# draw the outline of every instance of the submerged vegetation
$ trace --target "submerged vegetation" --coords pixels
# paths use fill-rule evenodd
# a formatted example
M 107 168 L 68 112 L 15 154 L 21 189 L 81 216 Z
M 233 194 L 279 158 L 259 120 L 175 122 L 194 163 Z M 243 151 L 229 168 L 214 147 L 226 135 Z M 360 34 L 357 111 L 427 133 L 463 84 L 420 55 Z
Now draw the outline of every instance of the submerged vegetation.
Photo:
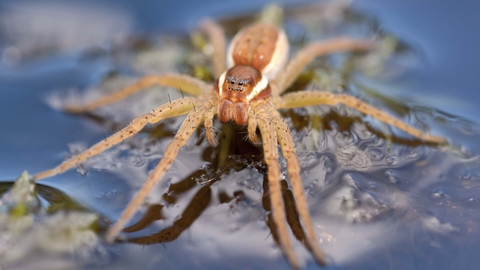
M 40 186 L 36 186 L 27 172 L 23 172 L 21 176 L 11 185 L 3 184 L 0 189 L 2 193 L 0 200 L 0 259 L 2 267 L 9 269 L 18 267 L 22 268 L 43 265 L 38 268 L 73 267 L 80 262 L 71 259 L 84 256 L 83 263 L 87 265 L 91 256 L 99 247 L 99 239 L 96 232 L 98 228 L 98 215 L 82 211 L 80 207 L 74 204 L 63 194 L 55 190 Z M 26 263 L 25 258 L 30 258 Z M 42 197 L 42 193 L 48 196 Z

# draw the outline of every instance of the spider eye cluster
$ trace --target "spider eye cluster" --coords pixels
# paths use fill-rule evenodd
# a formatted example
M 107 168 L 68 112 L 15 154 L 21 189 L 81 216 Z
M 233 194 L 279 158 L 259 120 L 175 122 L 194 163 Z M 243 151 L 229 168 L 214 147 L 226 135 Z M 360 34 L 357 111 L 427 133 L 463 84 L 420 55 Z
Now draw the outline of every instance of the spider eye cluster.
M 228 84 L 228 89 L 234 91 L 241 91 L 243 90 L 243 86 L 245 86 L 249 84 L 249 80 L 245 79 L 238 79 L 232 76 L 228 76 L 227 79 L 226 79 L 229 85 Z

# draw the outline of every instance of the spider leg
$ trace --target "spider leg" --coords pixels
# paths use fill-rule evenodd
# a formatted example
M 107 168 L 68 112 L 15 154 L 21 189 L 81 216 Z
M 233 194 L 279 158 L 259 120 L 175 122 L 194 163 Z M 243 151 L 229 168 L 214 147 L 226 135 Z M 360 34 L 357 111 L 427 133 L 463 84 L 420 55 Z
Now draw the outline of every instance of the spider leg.
M 140 78 L 137 83 L 127 86 L 118 91 L 87 104 L 81 105 L 71 104 L 67 104 L 64 109 L 70 113 L 85 113 L 121 100 L 155 85 L 173 87 L 192 95 L 197 96 L 201 95 L 203 93 L 207 93 L 211 88 L 211 86 L 204 82 L 191 76 L 172 73 L 159 75 L 150 75 Z
M 311 91 L 301 91 L 299 92 L 289 93 L 281 97 L 277 101 L 277 108 L 291 108 L 308 106 L 325 104 L 328 105 L 334 105 L 341 103 L 349 107 L 357 110 L 366 115 L 368 115 L 382 122 L 393 126 L 417 138 L 427 142 L 439 144 L 445 144 L 446 142 L 445 138 L 425 133 L 409 125 L 385 112 L 370 105 L 354 97 L 343 94 L 335 94 L 327 92 Z
M 91 157 L 97 155 L 131 137 L 138 133 L 147 123 L 155 123 L 163 119 L 176 116 L 182 115 L 192 111 L 194 107 L 200 103 L 198 98 L 190 97 L 185 97 L 163 105 L 154 110 L 150 113 L 145 114 L 135 119 L 126 127 L 102 141 L 96 144 L 87 150 L 65 161 L 56 167 L 52 169 L 38 173 L 32 177 L 34 180 L 38 180 L 56 175 L 62 173 L 70 168 L 78 165 L 82 162 Z
M 164 174 L 172 164 L 180 148 L 186 143 L 193 133 L 196 128 L 204 121 L 205 114 L 209 111 L 210 106 L 203 106 L 190 112 L 178 131 L 172 142 L 168 146 L 165 151 L 164 156 L 154 169 L 147 180 L 141 188 L 136 194 L 122 213 L 118 220 L 107 232 L 106 238 L 107 242 L 113 242 L 113 241 L 126 224 L 131 218 L 155 184 L 160 181 Z
M 281 190 L 280 175 L 280 167 L 278 159 L 278 151 L 277 138 L 275 128 L 270 118 L 266 112 L 258 110 L 257 113 L 257 121 L 262 137 L 265 161 L 268 168 L 268 181 L 269 185 L 273 219 L 278 231 L 280 247 L 293 268 L 300 268 L 300 264 L 292 248 L 288 234 L 286 223 L 284 204 Z
M 328 54 L 347 51 L 366 51 L 372 48 L 375 44 L 373 40 L 354 39 L 346 37 L 341 37 L 325 41 L 313 43 L 309 45 L 295 54 L 286 67 L 284 71 L 279 74 L 272 82 L 276 87 L 271 89 L 277 92 L 272 94 L 281 95 L 287 88 L 291 86 L 301 73 L 305 67 L 313 61 L 317 57 Z
M 306 231 L 307 236 L 306 238 L 308 247 L 312 252 L 317 262 L 325 267 L 326 263 L 325 257 L 316 240 L 315 234 L 305 197 L 300 174 L 300 167 L 297 156 L 294 149 L 294 143 L 288 126 L 282 119 L 276 109 L 272 106 L 270 110 L 270 115 L 274 115 L 273 120 L 276 130 L 279 144 L 282 150 L 283 155 L 286 159 L 288 163 L 287 169 L 290 177 L 290 182 L 292 186 L 293 194 L 295 199 L 298 212 L 303 221 Z
M 257 127 L 258 127 L 257 118 L 255 112 L 255 110 L 251 109 L 249 112 L 248 124 L 247 129 L 248 133 L 248 137 L 251 142 L 255 144 L 261 142 L 256 133 Z
M 204 125 L 205 129 L 205 133 L 207 140 L 211 146 L 215 147 L 218 145 L 218 141 L 215 134 L 213 127 L 213 120 L 217 110 L 217 106 L 214 106 L 209 109 L 205 115 Z
M 207 35 L 213 48 L 212 58 L 212 62 L 214 70 L 214 77 L 217 78 L 226 70 L 226 62 L 225 58 L 226 44 L 224 32 L 222 27 L 215 22 L 207 19 L 202 22 L 200 26 L 201 30 L 205 32 Z

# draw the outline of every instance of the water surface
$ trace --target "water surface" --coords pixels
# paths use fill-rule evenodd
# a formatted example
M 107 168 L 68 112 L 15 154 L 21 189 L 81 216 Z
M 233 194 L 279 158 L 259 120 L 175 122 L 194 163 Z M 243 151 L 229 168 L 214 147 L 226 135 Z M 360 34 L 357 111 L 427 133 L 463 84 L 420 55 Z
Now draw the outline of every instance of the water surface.
M 309 41 L 341 34 L 357 36 L 389 35 L 400 44 L 391 56 L 370 66 L 365 56 L 336 56 L 316 61 L 296 86 L 347 92 L 371 103 L 422 129 L 447 138 L 450 146 L 426 145 L 343 106 L 332 109 L 323 106 L 282 112 L 292 130 L 302 168 L 302 177 L 319 242 L 333 263 L 329 267 L 333 269 L 449 269 L 454 266 L 473 270 L 478 263 L 479 169 L 478 157 L 479 109 L 475 104 L 478 81 L 478 37 L 469 32 L 475 24 L 474 1 L 460 5 L 444 1 L 429 2 L 399 1 L 387 4 L 381 1 L 353 2 L 352 9 L 324 19 L 311 9 L 289 10 L 285 25 L 295 50 Z M 243 17 L 260 9 L 261 3 L 240 4 L 233 2 L 215 1 L 201 6 L 176 4 L 104 2 L 72 8 L 67 2 L 13 5 L 5 0 L 6 12 L 43 19 L 38 31 L 48 31 L 47 38 L 37 34 L 37 27 L 4 29 L 2 51 L 15 43 L 24 56 L 18 63 L 4 55 L 0 76 L 0 127 L 0 177 L 7 186 L 25 170 L 35 173 L 57 165 L 66 157 L 104 138 L 134 117 L 181 94 L 171 89 L 168 96 L 161 91 L 149 91 L 124 103 L 101 110 L 93 117 L 71 116 L 54 108 L 66 100 L 83 101 L 116 89 L 142 73 L 174 71 L 195 74 L 196 68 L 205 68 L 207 57 L 190 45 L 188 33 L 203 16 L 219 16 L 231 33 L 249 18 Z M 267 222 L 269 206 L 263 192 L 266 169 L 259 150 L 244 143 L 229 148 L 229 129 L 222 130 L 223 148 L 213 149 L 202 139 L 201 130 L 183 149 L 162 182 L 153 189 L 144 210 L 134 217 L 140 223 L 130 228 L 126 238 L 135 243 L 110 245 L 101 243 L 102 230 L 108 222 L 116 219 L 159 159 L 182 121 L 181 117 L 148 129 L 133 139 L 87 162 L 76 170 L 42 181 L 42 200 L 62 200 L 63 194 L 80 206 L 73 209 L 100 214 L 99 245 L 88 252 L 76 250 L 60 254 L 37 251 L 31 259 L 8 262 L 6 268 L 34 268 L 39 265 L 72 265 L 79 268 L 124 268 L 169 269 L 206 268 L 239 269 L 290 268 L 275 243 Z M 318 268 L 300 242 L 295 240 L 293 246 L 309 270 Z M 73 12 L 66 24 L 57 28 L 50 18 L 55 18 L 55 10 Z M 348 163 L 342 158 L 357 150 L 360 161 Z M 148 208 L 155 222 L 151 225 L 142 217 Z M 224 148 L 230 149 L 225 162 L 219 156 Z M 244 134 L 240 133 L 232 141 L 241 141 Z M 97 18 L 103 25 L 95 29 Z M 349 72 L 348 65 L 353 65 L 355 72 Z M 59 196 L 48 196 L 48 189 Z M 292 196 L 286 188 L 283 196 Z M 156 241 L 163 244 L 144 245 Z

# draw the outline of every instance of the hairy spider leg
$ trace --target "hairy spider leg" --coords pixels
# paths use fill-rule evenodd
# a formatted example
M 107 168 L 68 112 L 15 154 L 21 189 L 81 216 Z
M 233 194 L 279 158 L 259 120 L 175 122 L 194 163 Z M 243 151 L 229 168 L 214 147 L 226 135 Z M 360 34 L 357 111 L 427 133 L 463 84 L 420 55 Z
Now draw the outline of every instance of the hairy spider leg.
M 279 244 L 283 252 L 286 256 L 290 264 L 296 269 L 300 268 L 300 263 L 292 248 L 287 229 L 286 222 L 284 203 L 282 195 L 281 186 L 280 167 L 278 158 L 278 148 L 275 128 L 269 116 L 264 112 L 257 112 L 257 122 L 262 136 L 264 155 L 264 159 L 268 168 L 268 180 L 270 192 L 271 209 L 274 222 L 276 226 L 279 237 Z
M 346 37 L 341 37 L 334 39 L 312 43 L 295 54 L 289 62 L 283 72 L 279 73 L 272 83 L 276 87 L 272 88 L 272 95 L 279 95 L 284 92 L 287 88 L 291 86 L 301 73 L 305 67 L 313 61 L 317 57 L 338 52 L 353 51 L 361 52 L 370 50 L 375 46 L 375 42 L 371 40 L 354 39 Z
M 197 98 L 191 97 L 185 97 L 163 105 L 154 110 L 150 113 L 145 114 L 135 119 L 126 127 L 81 153 L 65 161 L 56 167 L 52 169 L 38 173 L 32 177 L 36 181 L 45 178 L 54 176 L 64 172 L 72 167 L 77 166 L 90 157 L 97 155 L 131 137 L 138 133 L 147 123 L 155 123 L 163 119 L 185 114 L 193 110 L 194 107 L 199 105 L 201 101 Z
M 155 85 L 173 87 L 191 95 L 198 96 L 211 90 L 211 86 L 203 81 L 193 77 L 186 75 L 171 73 L 160 75 L 149 75 L 139 79 L 137 83 L 128 86 L 116 92 L 84 105 L 68 104 L 65 106 L 64 110 L 70 113 L 85 113 L 121 100 L 125 98 Z M 202 31 L 204 31 L 208 37 L 214 49 L 211 57 L 214 68 L 215 77 L 218 77 L 226 69 L 225 60 L 225 39 L 223 29 L 216 23 L 210 20 L 204 20 L 200 26 Z
M 395 127 L 413 136 L 426 142 L 441 144 L 445 144 L 446 140 L 442 137 L 428 134 L 421 131 L 409 125 L 385 112 L 370 105 L 354 97 L 343 94 L 335 94 L 327 92 L 315 91 L 301 91 L 299 92 L 289 93 L 277 99 L 278 104 L 276 104 L 277 108 L 292 108 L 319 105 L 335 105 L 339 103 L 343 104 L 364 114 L 372 117 L 384 123 Z
M 276 109 L 272 106 L 270 110 L 274 116 L 273 121 L 276 129 L 278 142 L 282 151 L 282 153 L 288 163 L 287 170 L 289 175 L 294 197 L 296 202 L 297 209 L 300 216 L 303 221 L 303 226 L 305 226 L 307 235 L 306 239 L 308 248 L 312 251 L 315 259 L 319 264 L 325 266 L 326 264 L 326 259 L 316 240 L 316 238 L 308 208 L 300 175 L 300 167 L 297 156 L 295 152 L 294 143 L 288 126 L 280 116 Z
M 119 233 L 130 220 L 152 188 L 156 184 L 161 180 L 164 174 L 169 168 L 177 155 L 180 148 L 185 145 L 188 140 L 194 132 L 203 122 L 206 114 L 211 108 L 209 104 L 203 103 L 201 106 L 190 112 L 178 131 L 172 142 L 167 147 L 163 157 L 154 169 L 147 180 L 142 186 L 141 188 L 135 195 L 121 215 L 117 222 L 107 231 L 106 238 L 106 242 L 113 242 Z
M 249 111 L 249 115 L 247 127 L 248 137 L 251 142 L 255 144 L 259 144 L 262 142 L 261 141 L 257 135 L 256 133 L 258 125 L 257 121 L 257 117 L 256 113 L 254 109 L 253 109 Z M 253 105 L 251 106 L 255 106 L 255 102 L 251 104 Z
M 214 77 L 217 78 L 226 70 L 226 58 L 225 60 L 226 44 L 225 37 L 223 28 L 215 22 L 207 19 L 200 24 L 200 28 L 208 37 L 213 50 L 211 58 L 214 71 Z
M 216 114 L 217 110 L 217 106 L 213 106 L 206 112 L 205 117 L 204 125 L 205 129 L 205 135 L 207 140 L 212 147 L 216 147 L 218 145 L 218 141 L 214 130 L 214 118 Z
M 64 110 L 70 113 L 84 113 L 92 111 L 96 109 L 119 101 L 139 92 L 149 88 L 155 85 L 173 87 L 191 95 L 198 96 L 211 90 L 211 86 L 203 81 L 187 75 L 171 73 L 160 75 L 149 75 L 141 78 L 134 84 L 127 86 L 120 90 L 85 105 L 67 104 L 64 108 Z

